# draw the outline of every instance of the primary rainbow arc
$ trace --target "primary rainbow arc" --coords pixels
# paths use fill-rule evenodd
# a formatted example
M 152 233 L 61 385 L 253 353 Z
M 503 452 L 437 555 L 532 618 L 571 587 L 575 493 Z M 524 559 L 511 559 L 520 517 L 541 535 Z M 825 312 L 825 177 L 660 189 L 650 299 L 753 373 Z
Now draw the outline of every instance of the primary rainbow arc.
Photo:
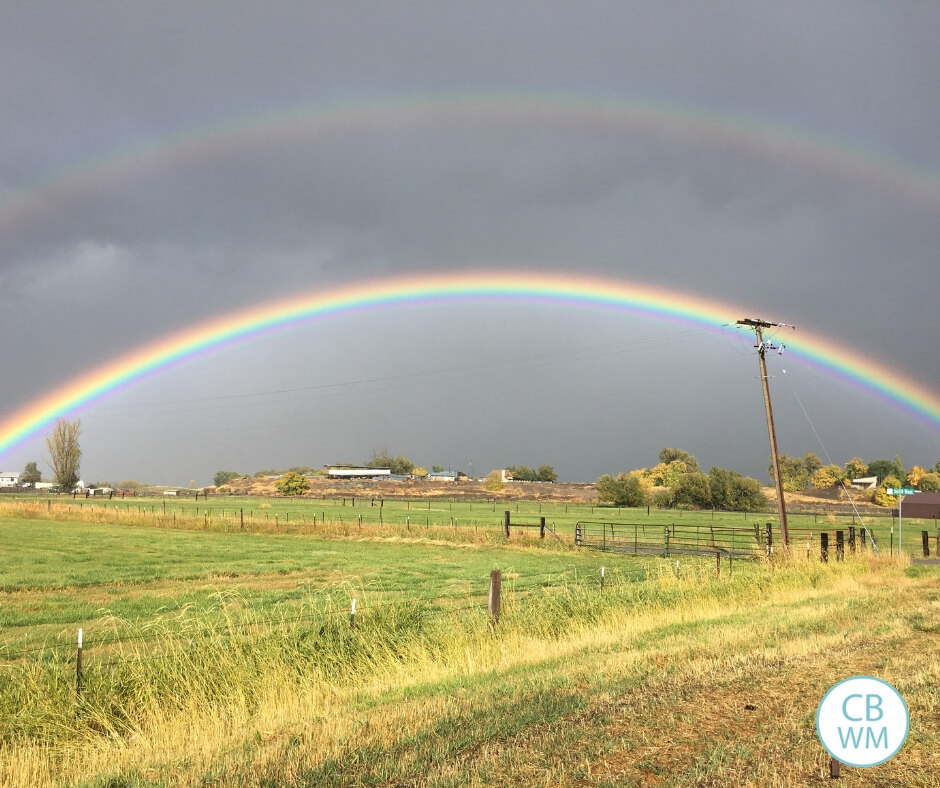
M 132 351 L 62 385 L 7 416 L 0 424 L 0 456 L 60 418 L 116 389 L 188 356 L 264 331 L 312 319 L 404 303 L 453 299 L 483 300 L 505 298 L 520 298 L 597 308 L 611 308 L 686 321 L 717 330 L 745 314 L 740 307 L 681 293 L 623 281 L 568 275 L 554 275 L 527 271 L 393 277 L 294 297 L 227 314 L 170 335 Z M 863 357 L 849 348 L 800 330 L 788 340 L 789 349 L 804 358 L 885 397 L 940 428 L 940 397 L 922 384 Z

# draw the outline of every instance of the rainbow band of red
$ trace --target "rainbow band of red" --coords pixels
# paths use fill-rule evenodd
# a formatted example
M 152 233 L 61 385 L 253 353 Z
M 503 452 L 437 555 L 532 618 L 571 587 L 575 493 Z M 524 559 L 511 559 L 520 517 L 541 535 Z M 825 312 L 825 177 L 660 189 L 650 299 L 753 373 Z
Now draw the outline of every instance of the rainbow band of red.
M 60 416 L 66 415 L 123 385 L 184 358 L 240 338 L 312 319 L 411 302 L 521 298 L 592 308 L 610 308 L 680 320 L 717 329 L 747 315 L 740 307 L 624 281 L 565 275 L 499 272 L 390 278 L 289 298 L 228 314 L 191 327 L 126 354 L 64 384 L 9 415 L 0 424 L 0 455 L 39 432 Z M 925 386 L 885 366 L 864 358 L 852 349 L 800 330 L 787 337 L 788 350 L 873 392 L 924 418 L 934 427 L 940 427 L 940 397 Z

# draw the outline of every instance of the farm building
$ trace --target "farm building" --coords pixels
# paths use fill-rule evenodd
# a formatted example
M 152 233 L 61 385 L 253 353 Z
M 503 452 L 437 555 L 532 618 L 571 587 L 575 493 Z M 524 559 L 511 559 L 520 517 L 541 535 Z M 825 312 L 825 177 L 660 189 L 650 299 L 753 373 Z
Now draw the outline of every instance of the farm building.
M 426 477 L 429 481 L 446 482 L 454 482 L 468 479 L 467 474 L 459 471 L 443 471 L 435 472 L 431 471 Z
M 21 473 L 9 471 L 7 472 L 0 472 L 0 487 L 15 487 L 18 482 L 20 474 Z
M 361 466 L 341 465 L 331 465 L 327 466 L 327 475 L 331 478 L 366 478 L 387 477 L 391 476 L 391 468 L 378 468 Z
M 931 519 L 940 517 L 940 493 L 917 492 L 912 495 L 904 496 L 901 507 L 903 517 Z M 896 507 L 893 511 L 893 516 L 898 516 L 898 510 Z

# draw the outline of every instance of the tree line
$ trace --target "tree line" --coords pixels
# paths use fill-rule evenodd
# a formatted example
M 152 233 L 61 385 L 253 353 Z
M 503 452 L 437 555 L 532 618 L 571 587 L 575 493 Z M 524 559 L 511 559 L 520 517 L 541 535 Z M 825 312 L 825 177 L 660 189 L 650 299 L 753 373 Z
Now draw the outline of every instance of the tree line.
M 714 466 L 706 473 L 702 472 L 696 458 L 682 449 L 664 448 L 659 452 L 659 462 L 654 466 L 613 475 L 605 474 L 598 478 L 596 487 L 600 501 L 622 506 L 639 507 L 653 505 L 662 508 L 682 507 L 711 508 L 735 511 L 758 511 L 767 505 L 761 482 L 734 471 Z

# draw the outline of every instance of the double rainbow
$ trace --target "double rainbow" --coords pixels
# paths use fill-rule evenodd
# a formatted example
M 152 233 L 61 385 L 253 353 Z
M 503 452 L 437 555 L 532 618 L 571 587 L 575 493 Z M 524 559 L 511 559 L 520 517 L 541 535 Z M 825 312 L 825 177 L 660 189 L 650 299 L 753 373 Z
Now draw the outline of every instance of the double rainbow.
M 221 316 L 150 343 L 70 381 L 10 414 L 0 424 L 0 456 L 39 432 L 58 417 L 69 414 L 116 389 L 179 360 L 239 339 L 304 321 L 409 303 L 522 299 L 553 304 L 617 310 L 680 320 L 716 330 L 745 315 L 740 307 L 626 281 L 528 272 L 490 272 L 388 278 L 289 298 Z M 940 428 L 940 397 L 920 383 L 845 347 L 801 329 L 787 338 L 788 350 L 837 375 L 843 376 L 925 419 L 933 428 Z

